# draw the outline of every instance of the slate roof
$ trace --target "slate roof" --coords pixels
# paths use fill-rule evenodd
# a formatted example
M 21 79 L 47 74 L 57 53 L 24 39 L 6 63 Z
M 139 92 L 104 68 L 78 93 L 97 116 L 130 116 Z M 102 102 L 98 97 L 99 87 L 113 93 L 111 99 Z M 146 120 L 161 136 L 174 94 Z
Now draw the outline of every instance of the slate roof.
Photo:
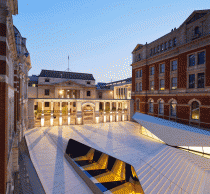
M 39 76 L 40 77 L 49 77 L 58 78 L 73 79 L 89 80 L 95 80 L 92 74 L 83 73 L 69 72 L 62 71 L 46 70 L 42 70 Z
M 36 83 L 38 84 L 38 76 L 34 75 L 30 76 L 27 77 L 30 79 L 29 82 L 33 83 L 31 82 Z

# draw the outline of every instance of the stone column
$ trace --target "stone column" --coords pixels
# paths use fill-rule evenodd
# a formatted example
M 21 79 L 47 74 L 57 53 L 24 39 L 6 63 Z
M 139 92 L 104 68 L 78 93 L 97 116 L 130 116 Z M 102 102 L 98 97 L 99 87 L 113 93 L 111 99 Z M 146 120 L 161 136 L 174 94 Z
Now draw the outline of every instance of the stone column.
M 81 102 L 76 102 L 76 124 L 81 125 L 82 125 L 82 111 Z
M 68 100 L 68 125 L 70 125 L 70 120 L 71 122 L 70 117 L 70 102 Z
M 44 101 L 42 101 L 42 109 L 41 122 L 41 127 L 45 126 L 44 125 Z
M 99 123 L 99 102 L 95 102 L 95 123 Z
M 110 102 L 110 122 L 112 122 L 112 102 Z
M 83 92 L 84 91 L 80 90 L 80 98 L 83 98 Z
M 30 129 L 34 127 L 35 123 L 34 107 L 34 99 L 29 99 L 28 102 L 28 117 L 29 123 L 28 128 Z
M 126 120 L 125 119 L 124 107 L 124 103 L 125 103 L 123 100 L 122 105 L 122 121 Z
M 51 101 L 51 112 L 50 125 L 53 126 L 53 122 L 54 118 L 53 113 L 53 104 L 54 106 L 53 101 Z
M 106 102 L 104 102 L 104 107 L 103 105 L 104 113 L 103 111 L 104 118 L 103 120 L 105 124 L 106 120 L 106 115 L 105 108 Z
M 118 102 L 116 102 L 116 123 L 119 119 L 117 118 L 119 117 L 118 112 Z
M 59 124 L 61 127 L 62 123 L 62 101 L 60 101 L 60 111 Z

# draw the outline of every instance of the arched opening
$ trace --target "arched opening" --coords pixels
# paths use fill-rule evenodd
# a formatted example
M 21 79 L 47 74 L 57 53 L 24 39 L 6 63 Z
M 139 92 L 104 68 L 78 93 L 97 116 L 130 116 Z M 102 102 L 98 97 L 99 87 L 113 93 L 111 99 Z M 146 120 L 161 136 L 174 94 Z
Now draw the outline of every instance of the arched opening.
M 155 100 L 151 99 L 149 101 L 149 113 L 153 113 L 154 109 L 154 101 Z
M 102 113 L 103 109 L 103 103 L 101 101 L 99 104 L 99 111 L 101 111 Z
M 177 102 L 174 100 L 173 99 L 170 103 L 170 116 L 176 116 L 176 114 Z
M 158 110 L 159 114 L 163 115 L 164 113 L 164 102 L 165 101 L 161 100 L 159 102 L 159 112 Z
M 197 101 L 193 101 L 191 105 L 191 119 L 195 120 L 199 120 L 200 119 L 199 108 L 199 103 Z
M 136 110 L 139 111 L 140 111 L 140 100 L 138 98 L 136 101 Z
M 82 106 L 82 114 L 83 124 L 91 124 L 95 123 L 94 119 L 95 121 L 94 107 L 90 104 L 84 104 L 86 105 Z

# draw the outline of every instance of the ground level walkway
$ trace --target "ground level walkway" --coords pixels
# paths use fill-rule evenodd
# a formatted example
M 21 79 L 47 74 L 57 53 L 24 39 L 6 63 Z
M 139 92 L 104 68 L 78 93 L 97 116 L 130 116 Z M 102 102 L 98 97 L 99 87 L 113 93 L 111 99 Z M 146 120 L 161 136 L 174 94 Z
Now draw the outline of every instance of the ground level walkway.
M 132 165 L 134 167 L 145 194 L 156 193 L 208 193 L 210 189 L 210 169 L 204 164 L 210 161 L 208 159 L 171 147 L 139 133 L 139 124 L 133 122 L 125 121 L 126 122 L 108 123 L 103 123 L 91 125 L 72 125 L 68 126 L 38 127 L 30 130 L 25 133 L 26 140 L 31 158 L 46 193 L 93 193 L 90 189 L 74 170 L 64 157 L 65 150 L 69 140 L 71 138 L 84 144 Z

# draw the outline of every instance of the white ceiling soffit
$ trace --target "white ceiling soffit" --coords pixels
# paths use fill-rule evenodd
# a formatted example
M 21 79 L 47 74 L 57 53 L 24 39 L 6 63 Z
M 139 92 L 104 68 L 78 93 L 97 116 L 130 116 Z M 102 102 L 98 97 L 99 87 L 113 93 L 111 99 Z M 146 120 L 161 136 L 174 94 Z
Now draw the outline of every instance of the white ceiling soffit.
M 143 126 L 148 130 L 159 138 L 167 144 L 173 146 L 204 146 L 209 147 L 210 143 L 210 132 L 200 129 L 182 124 L 167 120 L 140 113 L 135 113 L 133 117 L 133 119 Z

